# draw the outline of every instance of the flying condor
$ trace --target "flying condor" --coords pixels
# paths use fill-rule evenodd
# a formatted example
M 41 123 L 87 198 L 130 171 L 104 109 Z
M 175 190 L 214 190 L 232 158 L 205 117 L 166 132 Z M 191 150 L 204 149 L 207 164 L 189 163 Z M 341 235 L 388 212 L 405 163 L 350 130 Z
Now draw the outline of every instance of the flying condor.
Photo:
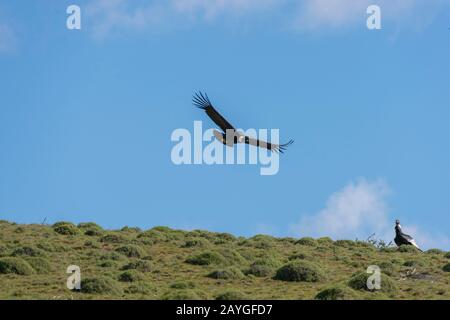
M 198 92 L 193 96 L 193 104 L 199 108 L 205 111 L 208 116 L 212 119 L 215 124 L 219 126 L 222 132 L 214 130 L 214 134 L 217 139 L 225 145 L 230 146 L 239 143 L 243 143 L 267 149 L 271 151 L 283 153 L 289 145 L 290 145 L 295 141 L 291 140 L 284 144 L 275 144 L 247 136 L 235 129 L 213 106 L 206 93 Z M 227 134 L 231 134 L 231 136 L 227 136 Z

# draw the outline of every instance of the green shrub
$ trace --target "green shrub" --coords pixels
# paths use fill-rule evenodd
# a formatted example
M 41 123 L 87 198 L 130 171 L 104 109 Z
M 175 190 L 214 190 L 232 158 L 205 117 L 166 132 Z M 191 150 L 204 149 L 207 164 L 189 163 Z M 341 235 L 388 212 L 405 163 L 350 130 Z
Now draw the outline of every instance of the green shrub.
M 104 254 L 103 254 L 98 258 L 101 260 L 112 260 L 117 261 L 126 260 L 126 259 L 123 255 L 118 253 L 119 252 L 109 252 Z
M 84 246 L 88 248 L 95 248 L 95 249 L 99 248 L 99 246 L 97 242 L 95 241 L 91 241 L 89 240 L 84 242 Z
M 139 260 L 137 261 L 131 262 L 122 267 L 122 270 L 137 270 L 141 272 L 149 272 L 151 271 L 153 267 L 151 263 L 149 261 L 143 260 Z
M 82 223 L 79 223 L 77 226 L 78 228 L 83 229 L 88 229 L 103 230 L 102 227 L 97 224 L 93 222 L 86 222 Z
M 396 271 L 395 267 L 391 262 L 387 261 L 381 261 L 377 262 L 371 264 L 379 267 L 382 273 L 387 274 L 385 275 L 391 276 L 395 275 Z
M 394 247 L 383 247 L 378 250 L 381 252 L 388 253 L 392 253 L 397 252 L 398 248 Z
M 402 265 L 404 264 L 404 260 L 400 258 L 392 258 L 391 261 L 392 264 L 397 265 Z
M 178 290 L 174 291 L 170 291 L 165 294 L 162 296 L 162 300 L 200 300 L 200 299 L 199 295 L 195 292 L 191 290 Z
M 26 256 L 35 257 L 44 255 L 42 251 L 42 250 L 39 249 L 34 247 L 24 246 L 23 247 L 17 248 L 13 251 L 12 256 Z
M 258 234 L 248 239 L 251 241 L 265 241 L 272 242 L 276 240 L 273 236 L 261 234 Z
M 145 251 L 140 247 L 136 245 L 126 245 L 116 249 L 116 253 L 117 252 L 121 253 L 128 257 L 133 258 L 140 258 L 144 256 L 145 256 Z
M 323 272 L 317 265 L 310 262 L 304 261 L 296 260 L 286 264 L 277 270 L 275 277 L 276 280 L 289 281 L 294 281 L 315 282 L 323 280 L 324 276 Z
M 253 247 L 259 249 L 269 249 L 275 246 L 275 238 L 271 236 L 265 235 L 256 235 L 246 240 L 245 244 Z
M 354 241 L 348 240 L 336 240 L 334 243 L 336 246 L 350 248 L 355 246 L 356 245 Z
M 141 233 L 137 236 L 137 240 L 138 238 L 142 244 L 150 245 L 164 242 L 168 241 L 167 235 L 159 231 L 151 229 Z
M 216 238 L 218 238 L 228 241 L 235 241 L 236 239 L 237 238 L 233 235 L 229 233 L 223 232 L 219 232 L 214 234 Z
M 60 221 L 55 223 L 52 225 L 52 228 L 56 228 L 64 225 L 69 225 L 75 227 L 76 227 L 75 224 L 74 224 L 70 222 L 64 221 Z
M 444 257 L 448 259 L 450 259 L 450 252 L 446 252 L 448 253 L 445 253 Z
M 230 290 L 225 292 L 224 292 L 216 296 L 216 300 L 249 300 L 249 297 L 245 294 L 240 291 L 234 290 Z
M 135 270 L 127 270 L 120 274 L 118 279 L 122 282 L 134 282 L 143 280 L 142 274 Z
M 376 248 L 373 243 L 368 242 L 364 241 L 357 240 L 353 243 L 358 247 L 363 248 L 371 250 L 376 250 Z
M 320 244 L 332 244 L 334 241 L 329 237 L 320 237 L 322 238 L 318 238 L 317 241 Z
M 272 268 L 278 268 L 284 264 L 280 261 L 281 258 L 275 254 L 267 253 L 265 253 L 254 261 L 253 262 L 252 264 L 257 265 L 264 265 L 268 266 Z
M 382 273 L 381 272 L 381 277 L 380 290 L 370 290 L 367 285 L 367 281 L 371 274 L 364 272 L 360 272 L 355 275 L 349 280 L 348 285 L 350 287 L 355 290 L 372 291 L 391 292 L 395 292 L 396 290 L 396 285 L 394 281 L 388 276 Z
M 443 267 L 443 271 L 448 272 L 450 272 L 450 263 L 448 263 Z
M 434 249 L 430 249 L 425 252 L 428 254 L 435 254 L 440 255 L 444 253 L 442 250 L 433 248 Z
M 252 264 L 248 270 L 247 269 L 246 274 L 250 274 L 255 276 L 258 277 L 265 277 L 272 276 L 274 273 L 274 268 L 270 267 L 271 266 L 256 264 Z
M 177 289 L 192 289 L 196 287 L 196 284 L 193 282 L 192 281 L 186 282 L 180 281 L 182 282 L 176 282 L 171 284 L 170 287 L 170 288 Z
M 261 250 L 249 247 L 239 247 L 238 253 L 247 261 L 252 261 L 260 257 L 261 255 Z M 270 251 L 265 250 L 264 253 Z
M 252 241 L 252 245 L 254 248 L 261 249 L 270 249 L 274 247 L 274 243 L 270 241 L 264 240 L 261 240 L 257 241 Z
M 119 231 L 131 233 L 139 233 L 143 231 L 138 227 L 130 227 L 126 226 L 124 227 Z
M 290 255 L 288 258 L 288 260 L 292 261 L 293 260 L 303 260 L 307 258 L 307 255 L 303 253 L 297 253 Z
M 255 260 L 250 266 L 246 273 L 251 274 L 258 277 L 265 277 L 273 275 L 275 271 L 281 264 L 279 261 L 274 258 L 270 256 L 266 256 L 266 257 Z
M 242 265 L 247 264 L 247 260 L 237 251 L 233 249 L 227 248 L 222 248 L 218 250 L 218 252 L 225 260 L 225 264 L 230 265 Z
M 216 244 L 223 244 L 235 241 L 237 239 L 232 234 L 228 233 L 215 233 L 213 239 L 213 243 Z
M 442 296 L 446 294 L 447 292 L 445 289 L 441 288 L 436 291 L 437 294 Z
M 300 239 L 296 242 L 296 244 L 306 246 L 316 246 L 317 244 L 316 240 L 310 237 L 304 237 Z
M 34 274 L 34 270 L 30 265 L 29 263 L 22 259 L 17 257 L 3 257 L 5 258 L 0 258 L 0 274 L 8 274 L 29 275 Z
M 290 245 L 288 244 L 296 244 L 294 243 L 298 240 L 296 238 L 290 237 L 281 237 L 283 238 L 278 238 L 278 241 L 281 243 Z
M 26 260 L 31 266 L 38 274 L 48 274 L 51 270 L 51 264 L 45 259 L 41 257 L 27 257 Z
M 196 238 L 188 240 L 181 246 L 184 248 L 200 247 L 202 248 L 210 246 L 210 242 L 206 239 L 202 238 Z
M 87 230 L 83 233 L 86 235 L 89 236 L 101 236 L 103 233 L 103 231 L 99 229 L 96 229 L 92 228 L 90 229 L 85 229 Z
M 13 231 L 16 233 L 24 233 L 25 231 L 25 229 L 24 228 L 19 226 L 20 227 L 18 227 Z
M 197 230 L 199 229 L 188 232 L 186 235 L 188 237 L 200 237 L 210 240 L 208 241 L 213 241 L 217 239 L 216 235 L 219 233 L 210 232 L 205 230 Z M 225 238 L 221 238 L 224 239 L 225 241 Z M 233 239 L 235 239 L 234 236 Z
M 152 286 L 144 282 L 138 282 L 129 286 L 125 291 L 126 293 L 131 294 L 139 294 L 148 295 L 155 292 L 155 288 Z
M 169 229 L 171 228 L 164 227 L 158 226 L 160 227 L 155 227 L 151 229 L 139 234 L 138 237 L 142 241 L 144 241 L 149 244 L 154 244 L 164 242 L 172 241 L 176 241 L 180 240 L 186 236 L 184 231 Z
M 216 270 L 207 275 L 209 276 L 208 277 L 215 279 L 223 279 L 227 280 L 234 279 L 240 279 L 244 278 L 244 275 L 241 270 L 235 267 L 227 267 L 227 268 Z
M 127 239 L 123 236 L 119 234 L 110 233 L 105 235 L 100 238 L 100 241 L 106 243 L 123 243 L 127 241 Z
M 4 245 L 0 245 L 0 257 L 6 256 L 8 255 L 8 251 L 9 251 L 8 247 Z
M 228 243 L 227 241 L 223 239 L 217 238 L 218 239 L 208 240 L 212 242 L 212 244 L 217 245 L 223 245 Z
M 120 286 L 113 280 L 109 278 L 105 277 L 100 277 L 96 278 L 82 278 L 81 283 L 81 292 L 85 293 L 96 294 L 118 295 L 122 293 Z
M 105 268 L 113 268 L 117 267 L 117 263 L 115 261 L 111 260 L 107 260 L 99 264 L 100 267 Z
M 355 268 L 358 268 L 359 269 L 365 266 L 365 264 L 363 262 L 359 261 L 349 261 L 349 263 L 346 263 L 349 265 Z
M 169 233 L 173 231 L 174 231 L 174 230 L 166 226 L 156 226 L 149 230 L 152 230 L 164 233 Z
M 51 243 L 46 241 L 47 242 L 41 242 L 36 245 L 36 247 L 47 252 L 55 252 L 60 251 L 61 248 Z
M 414 267 L 423 266 L 424 264 L 424 262 L 420 260 L 409 260 L 404 262 L 403 266 L 410 267 Z
M 214 264 L 216 265 L 222 264 L 226 263 L 224 257 L 220 254 L 216 252 L 212 251 L 207 251 L 187 258 L 186 261 L 187 263 L 195 265 L 210 265 Z
M 420 251 L 417 248 L 411 245 L 402 245 L 397 248 L 398 252 L 407 253 L 417 253 Z
M 319 292 L 315 297 L 316 300 L 357 300 L 359 299 L 357 293 L 353 290 L 343 285 L 339 285 L 328 288 L 327 288 Z
M 53 227 L 53 230 L 57 233 L 63 235 L 78 235 L 80 232 L 78 228 L 73 224 L 69 223 L 71 224 L 58 224 L 58 225 Z

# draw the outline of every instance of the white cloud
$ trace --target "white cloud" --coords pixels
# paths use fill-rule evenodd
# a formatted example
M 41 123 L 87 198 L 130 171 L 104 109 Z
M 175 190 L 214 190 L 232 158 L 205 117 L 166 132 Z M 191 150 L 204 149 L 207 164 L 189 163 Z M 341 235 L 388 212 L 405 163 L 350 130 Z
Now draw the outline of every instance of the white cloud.
M 144 29 L 152 25 L 157 25 L 162 24 L 167 17 L 167 8 L 157 1 L 145 6 L 132 6 L 127 0 L 96 0 L 89 3 L 86 7 L 86 15 L 90 22 L 93 32 L 94 37 L 102 37 L 123 29 L 131 29 L 135 30 Z
M 206 18 L 209 19 L 213 18 L 223 13 L 239 14 L 243 14 L 275 7 L 280 5 L 283 2 L 279 0 L 172 0 L 173 6 L 177 12 L 184 13 L 194 13 L 198 12 Z
M 380 0 L 376 1 L 370 0 L 305 0 L 298 8 L 298 14 L 295 21 L 295 25 L 300 28 L 313 29 L 325 27 L 337 28 L 359 23 L 364 27 L 367 17 L 366 10 L 369 6 L 374 4 L 380 6 L 381 9 L 382 19 L 398 19 L 407 15 L 417 7 L 416 0 Z
M 328 200 L 325 208 L 312 216 L 303 216 L 299 224 L 292 226 L 297 234 L 303 236 L 329 236 L 336 239 L 366 239 L 370 234 L 375 233 L 380 236 L 385 233 L 389 225 L 388 212 L 388 208 L 385 199 L 389 193 L 389 189 L 386 183 L 381 180 L 370 182 L 364 179 L 361 179 L 356 182 L 351 183 L 341 190 L 331 195 Z
M 437 248 L 449 250 L 450 248 L 450 239 L 446 235 L 438 233 L 434 233 L 432 234 L 428 232 L 421 229 L 420 227 L 412 225 L 413 226 L 409 226 L 403 227 L 403 232 L 412 236 L 413 236 L 419 246 L 424 249 Z
M 387 183 L 383 180 L 369 181 L 363 178 L 350 183 L 342 189 L 332 194 L 329 198 L 324 209 L 312 215 L 302 215 L 300 222 L 290 226 L 291 234 L 298 237 L 308 236 L 317 237 L 328 236 L 334 239 L 366 240 L 371 234 L 375 233 L 375 239 L 382 239 L 387 243 L 392 242 L 395 236 L 394 227 L 394 222 L 396 218 L 391 216 L 387 202 L 387 197 L 390 193 L 390 189 Z M 402 225 L 404 232 L 413 236 L 420 247 L 424 249 L 435 248 L 450 249 L 450 240 L 446 235 L 428 232 L 414 225 Z
M 306 0 L 303 5 L 299 7 L 299 9 L 296 21 L 296 25 L 299 27 L 315 28 L 323 26 L 334 26 L 332 27 L 341 26 L 356 21 L 364 17 L 362 13 L 365 13 L 365 9 L 368 1 L 364 0 Z
M 4 24 L 0 24 L 0 53 L 3 52 L 10 52 L 15 49 L 16 43 L 16 38 L 14 33 L 12 29 L 8 26 Z
M 237 16 L 249 14 L 277 6 L 282 1 L 272 0 L 156 0 L 144 3 L 142 2 L 132 2 L 125 0 L 96 0 L 89 3 L 86 7 L 86 13 L 91 23 L 95 37 L 102 37 L 121 29 L 143 30 L 152 27 L 178 26 L 179 27 L 188 22 L 197 21 L 211 21 L 221 15 L 230 15 Z

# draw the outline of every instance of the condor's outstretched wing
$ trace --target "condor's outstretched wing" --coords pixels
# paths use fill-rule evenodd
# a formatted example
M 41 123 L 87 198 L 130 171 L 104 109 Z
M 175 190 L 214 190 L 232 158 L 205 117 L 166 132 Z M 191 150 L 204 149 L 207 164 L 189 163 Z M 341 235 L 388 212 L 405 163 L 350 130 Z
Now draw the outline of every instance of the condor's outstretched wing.
M 294 142 L 292 139 L 288 142 L 284 144 L 272 144 L 272 143 L 253 138 L 246 136 L 245 137 L 245 143 L 251 145 L 267 149 L 271 151 L 283 153 L 289 145 L 290 145 Z
M 205 110 L 206 114 L 221 128 L 224 133 L 226 133 L 226 130 L 235 130 L 235 129 L 223 116 L 219 114 L 215 108 L 212 105 L 206 93 L 203 96 L 202 92 L 198 92 L 200 93 L 195 93 L 195 96 L 193 98 L 193 104 L 199 108 Z
M 412 237 L 409 235 L 402 233 L 402 235 L 401 236 L 408 242 L 415 247 L 420 251 L 422 251 L 418 245 L 417 244 L 413 237 Z

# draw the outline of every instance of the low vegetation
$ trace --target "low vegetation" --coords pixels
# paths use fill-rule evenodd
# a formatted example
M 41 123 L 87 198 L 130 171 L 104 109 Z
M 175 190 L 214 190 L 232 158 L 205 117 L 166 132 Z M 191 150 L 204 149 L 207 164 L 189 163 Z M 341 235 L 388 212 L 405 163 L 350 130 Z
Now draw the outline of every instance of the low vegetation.
M 450 253 L 437 249 L 431 249 L 423 253 L 410 246 L 397 248 L 370 242 L 343 240 L 334 241 L 329 238 L 279 238 L 263 235 L 257 235 L 251 238 L 237 237 L 227 233 L 216 233 L 203 230 L 185 231 L 161 227 L 156 227 L 149 230 L 127 227 L 117 230 L 106 230 L 92 222 L 76 224 L 68 222 L 59 222 L 52 225 L 22 225 L 0 220 L 0 299 L 213 299 L 224 300 L 247 299 L 307 299 L 330 300 L 379 299 L 450 299 Z M 67 268 L 72 265 L 80 266 L 81 272 L 81 290 L 67 290 Z M 370 275 L 366 271 L 369 265 L 377 265 L 381 270 L 381 288 L 369 290 L 367 285 Z
M 324 272 L 320 267 L 315 264 L 310 262 L 304 261 L 295 260 L 295 261 L 290 262 L 278 269 L 274 278 L 274 279 L 286 281 L 307 282 L 316 282 L 320 281 L 324 279 Z

